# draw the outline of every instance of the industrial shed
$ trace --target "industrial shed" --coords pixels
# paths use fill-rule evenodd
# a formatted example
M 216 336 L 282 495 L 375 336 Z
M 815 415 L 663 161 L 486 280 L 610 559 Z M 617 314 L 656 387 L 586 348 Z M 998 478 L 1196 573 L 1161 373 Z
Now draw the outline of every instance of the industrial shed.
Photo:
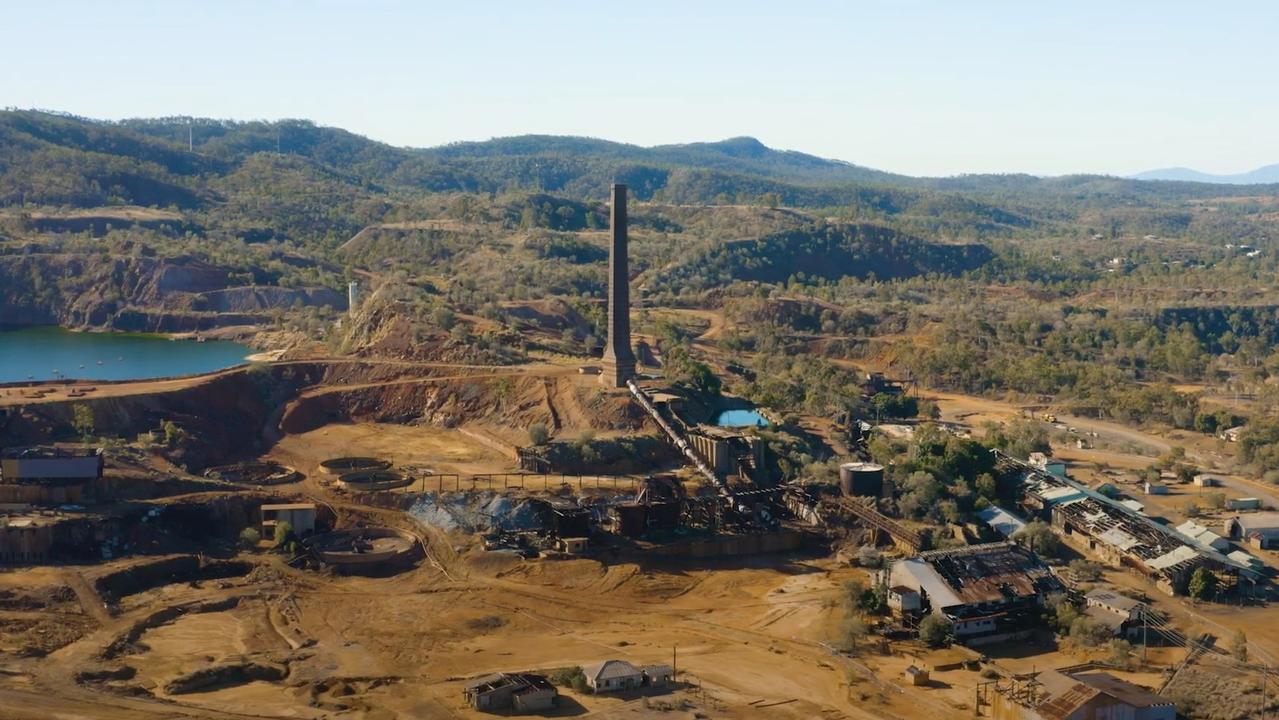
M 944 616 L 952 623 L 956 637 L 969 645 L 996 642 L 1022 636 L 1038 627 L 1043 604 L 1049 595 L 1064 591 L 1065 585 L 1035 553 L 1010 542 L 998 542 L 947 550 L 927 552 L 916 557 L 894 563 L 888 572 L 887 584 L 900 596 L 907 589 L 917 592 L 923 604 L 930 612 Z

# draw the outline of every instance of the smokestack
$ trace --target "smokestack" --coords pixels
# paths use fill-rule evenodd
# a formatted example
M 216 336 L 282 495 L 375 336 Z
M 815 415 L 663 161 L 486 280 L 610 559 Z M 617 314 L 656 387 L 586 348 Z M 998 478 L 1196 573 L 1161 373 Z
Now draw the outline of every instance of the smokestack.
M 601 382 L 612 387 L 625 387 L 625 382 L 635 376 L 636 360 L 631 347 L 629 316 L 630 307 L 629 297 L 627 215 L 627 185 L 615 183 L 612 188 L 612 201 L 610 213 L 611 241 L 609 271 L 608 336 L 603 357 Z

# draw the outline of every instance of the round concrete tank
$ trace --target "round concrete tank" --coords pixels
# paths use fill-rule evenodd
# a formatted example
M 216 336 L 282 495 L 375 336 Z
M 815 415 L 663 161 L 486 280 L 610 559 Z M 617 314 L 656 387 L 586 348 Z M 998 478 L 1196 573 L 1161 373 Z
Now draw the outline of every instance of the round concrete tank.
M 341 457 L 326 459 L 320 463 L 322 469 L 327 473 L 333 475 L 341 475 L 356 472 L 365 472 L 391 469 L 391 462 L 382 459 L 369 457 Z
M 878 464 L 863 462 L 852 462 L 842 464 L 839 469 L 841 493 L 846 496 L 869 496 L 878 497 L 882 494 L 884 474 L 884 467 Z

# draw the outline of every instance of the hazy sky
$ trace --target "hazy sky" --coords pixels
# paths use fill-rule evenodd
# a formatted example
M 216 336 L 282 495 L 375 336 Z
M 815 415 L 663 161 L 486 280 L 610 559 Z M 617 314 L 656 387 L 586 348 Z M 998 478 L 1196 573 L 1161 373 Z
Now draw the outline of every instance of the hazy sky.
M 753 135 L 767 144 L 898 172 L 933 175 L 991 171 L 1127 173 L 1182 164 L 1211 172 L 1239 172 L 1279 161 L 1279 2 L 977 0 L 832 2 L 687 0 L 459 2 L 90 1 L 5 2 L 0 47 L 0 105 L 62 110 L 99 118 L 187 115 L 242 119 L 306 118 L 398 145 L 422 146 L 526 133 L 587 135 L 647 145 Z

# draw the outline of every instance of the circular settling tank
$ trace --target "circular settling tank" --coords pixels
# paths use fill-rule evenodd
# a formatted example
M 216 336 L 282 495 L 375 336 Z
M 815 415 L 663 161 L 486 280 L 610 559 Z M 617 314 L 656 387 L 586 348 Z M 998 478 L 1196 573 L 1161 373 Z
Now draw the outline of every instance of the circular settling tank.
M 413 483 L 413 479 L 393 470 L 381 469 L 382 470 L 363 471 L 344 474 L 339 477 L 339 481 L 342 487 L 357 492 L 384 491 L 406 487 Z
M 349 567 L 370 566 L 406 557 L 413 552 L 418 543 L 416 537 L 406 531 L 385 527 L 369 527 L 334 531 L 314 538 L 311 547 L 316 556 L 326 564 Z
M 223 480 L 230 482 L 258 485 L 274 485 L 295 482 L 302 480 L 304 476 L 294 468 L 271 461 L 249 462 L 211 468 L 204 473 L 206 477 Z
M 325 460 L 320 463 L 321 468 L 329 474 L 341 476 L 349 473 L 388 470 L 392 464 L 388 461 L 371 457 L 340 457 Z

